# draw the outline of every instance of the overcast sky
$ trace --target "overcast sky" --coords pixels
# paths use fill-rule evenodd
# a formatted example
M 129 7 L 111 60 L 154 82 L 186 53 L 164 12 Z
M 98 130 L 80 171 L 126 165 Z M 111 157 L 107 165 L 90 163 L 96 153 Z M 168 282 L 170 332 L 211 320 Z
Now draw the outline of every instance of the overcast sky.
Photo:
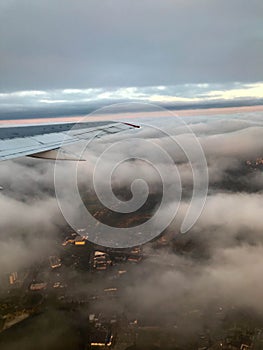
M 263 60 L 263 4 L 262 0 L 91 0 L 0 0 L 0 31 L 1 35 L 0 46 L 0 88 L 2 92 L 25 90 L 38 90 L 76 88 L 100 88 L 138 86 L 172 85 L 190 83 L 258 82 L 263 80 L 262 64 Z

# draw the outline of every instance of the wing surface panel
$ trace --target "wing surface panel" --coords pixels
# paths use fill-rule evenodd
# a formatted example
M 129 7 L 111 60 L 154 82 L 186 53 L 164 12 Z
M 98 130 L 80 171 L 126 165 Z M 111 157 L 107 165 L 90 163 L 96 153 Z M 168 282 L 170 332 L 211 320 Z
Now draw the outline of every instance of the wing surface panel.
M 57 149 L 64 145 L 68 145 L 85 140 L 89 140 L 95 137 L 100 138 L 106 135 L 114 134 L 139 127 L 135 125 L 116 122 L 89 122 L 74 124 L 75 123 L 36 125 L 4 127 L 0 127 L 0 160 L 5 160 L 25 156 L 29 156 L 43 152 Z

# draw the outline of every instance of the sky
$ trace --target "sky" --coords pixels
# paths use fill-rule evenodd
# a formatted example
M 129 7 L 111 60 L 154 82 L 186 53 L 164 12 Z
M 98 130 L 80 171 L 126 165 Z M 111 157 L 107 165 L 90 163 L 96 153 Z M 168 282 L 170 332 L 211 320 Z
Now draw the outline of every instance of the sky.
M 136 101 L 166 106 L 177 109 L 208 105 L 220 106 L 263 104 L 263 72 L 262 68 L 263 54 L 263 32 L 262 27 L 263 5 L 261 0 L 246 1 L 242 0 L 221 1 L 217 0 L 164 0 L 160 1 L 86 0 L 41 0 L 37 1 L 2 0 L 0 4 L 0 77 L 0 119 L 36 117 L 56 116 L 86 114 L 100 107 L 114 103 Z
M 263 32 L 262 27 L 263 5 L 262 0 L 233 0 L 229 1 L 215 0 L 164 0 L 160 1 L 144 0 L 139 1 L 125 0 L 79 0 L 75 1 L 65 0 L 2 0 L 0 4 L 0 55 L 1 59 L 0 70 L 0 92 L 36 90 L 76 89 L 99 88 L 107 89 L 111 88 L 210 83 L 226 83 L 233 82 L 250 83 L 263 81 L 262 63 L 263 59 Z
M 178 115 L 184 110 L 195 109 L 195 115 L 197 108 L 205 109 L 234 107 L 239 108 L 246 106 L 253 106 L 259 108 L 263 103 L 263 83 L 236 83 L 210 84 L 206 83 L 202 84 L 185 84 L 169 86 L 136 87 L 69 89 L 41 90 L 30 90 L 7 92 L 0 93 L 0 124 L 7 120 L 14 119 L 57 117 L 87 115 L 92 112 L 94 118 L 94 114 L 108 114 L 107 106 L 116 104 L 119 111 L 124 115 L 128 107 L 130 114 L 132 111 L 131 103 L 141 104 L 142 109 L 144 110 L 143 104 L 147 104 L 156 110 L 159 105 L 170 110 L 175 110 Z M 120 109 L 123 104 L 123 110 Z M 103 111 L 99 109 L 103 107 Z

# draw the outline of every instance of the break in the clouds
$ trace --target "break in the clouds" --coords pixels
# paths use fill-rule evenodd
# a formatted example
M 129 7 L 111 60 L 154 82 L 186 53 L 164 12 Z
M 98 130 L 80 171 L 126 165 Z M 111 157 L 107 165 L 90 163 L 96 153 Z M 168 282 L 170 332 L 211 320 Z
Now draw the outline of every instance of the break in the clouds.
M 87 0 L 72 1 L 66 0 L 42 0 L 36 1 L 2 0 L 0 6 L 0 30 L 1 34 L 0 49 L 1 60 L 0 71 L 1 80 L 0 87 L 1 91 L 30 90 L 45 90 L 50 89 L 131 86 L 149 86 L 207 82 L 228 82 L 232 81 L 253 82 L 263 80 L 262 60 L 263 62 L 262 27 L 263 4 L 261 0 L 234 0 L 230 1 L 220 0 L 191 0 L 187 1 L 175 0 L 152 1 L 148 0 L 134 1 L 112 0 L 107 1 Z
M 192 255 L 169 254 L 170 250 L 160 252 L 144 262 L 131 274 L 119 301 L 120 305 L 132 305 L 131 310 L 139 310 L 148 315 L 156 315 L 160 318 L 169 318 L 172 312 L 179 321 L 185 310 L 184 306 L 192 303 L 207 314 L 206 321 L 213 322 L 210 306 L 216 305 L 216 297 L 224 311 L 233 306 L 244 307 L 261 312 L 263 308 L 262 298 L 263 286 L 261 281 L 263 236 L 261 215 L 262 209 L 262 168 L 254 169 L 247 167 L 246 161 L 262 158 L 263 144 L 262 112 L 251 114 L 248 120 L 246 113 L 229 116 L 198 117 L 188 119 L 189 124 L 201 143 L 206 155 L 210 180 L 208 197 L 203 211 L 195 225 L 187 235 L 178 235 L 180 225 L 189 204 L 189 196 L 184 197 L 176 220 L 169 226 L 168 230 L 176 244 L 189 244 L 196 247 Z M 0 252 L 0 275 L 17 268 L 27 266 L 39 260 L 39 256 L 50 255 L 55 248 L 55 243 L 64 228 L 64 221 L 60 213 L 54 197 L 53 174 L 53 162 L 25 158 L 1 163 L 0 182 L 3 190 L 0 196 L 0 210 L 2 214 L 0 218 L 1 237 Z M 191 168 L 182 153 L 177 148 L 171 147 L 170 138 L 154 129 L 139 129 L 138 137 L 157 143 L 173 156 L 183 184 L 184 191 L 192 191 L 192 175 Z M 154 191 L 158 193 L 161 188 L 158 177 L 142 162 L 134 161 L 122 165 L 115 174 L 114 186 L 128 187 L 135 178 L 144 178 Z M 79 180 L 83 190 L 87 189 L 87 176 L 101 153 L 116 140 L 114 134 L 92 143 L 87 151 L 89 161 L 81 163 Z M 179 140 L 184 138 L 185 145 L 188 141 L 184 128 L 179 128 L 177 123 L 172 120 L 165 128 Z M 155 162 L 162 165 L 170 175 L 168 186 L 175 183 L 171 166 L 156 155 Z M 72 163 L 65 162 L 60 164 L 64 174 L 68 174 Z M 131 148 L 128 144 L 118 150 L 125 156 L 130 155 Z M 101 186 L 105 186 L 105 172 L 102 171 L 98 180 Z M 62 176 L 61 180 L 66 192 L 68 187 L 68 176 Z M 204 261 L 193 257 L 196 249 L 201 256 L 209 257 Z M 80 282 L 75 291 L 90 290 Z M 108 157 L 109 162 L 115 162 L 116 153 Z M 64 200 L 71 205 L 71 201 L 65 192 Z M 168 198 L 172 205 L 176 198 Z M 153 152 L 153 146 L 144 150 Z M 79 210 L 73 205 L 77 215 Z M 162 215 L 165 219 L 165 209 Z M 104 308 L 109 308 L 109 302 Z

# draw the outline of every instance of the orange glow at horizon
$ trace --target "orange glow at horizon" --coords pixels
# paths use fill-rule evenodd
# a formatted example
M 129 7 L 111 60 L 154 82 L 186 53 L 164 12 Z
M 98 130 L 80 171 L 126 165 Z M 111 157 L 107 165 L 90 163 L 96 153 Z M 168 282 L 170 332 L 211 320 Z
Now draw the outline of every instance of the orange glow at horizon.
M 127 119 L 148 118 L 153 118 L 162 117 L 177 117 L 175 116 L 183 117 L 202 116 L 206 116 L 220 114 L 233 114 L 243 112 L 263 112 L 263 105 L 259 105 L 257 106 L 235 107 L 212 108 L 206 109 L 197 109 L 181 110 L 177 111 L 175 110 L 171 111 L 159 108 L 160 110 L 152 112 L 139 112 L 108 114 L 104 114 L 80 116 L 57 117 L 47 118 L 17 119 L 7 120 L 0 120 L 0 126 L 15 125 L 40 124 L 45 123 L 63 123 L 68 122 L 91 121 L 100 121 L 111 120 L 126 121 Z

